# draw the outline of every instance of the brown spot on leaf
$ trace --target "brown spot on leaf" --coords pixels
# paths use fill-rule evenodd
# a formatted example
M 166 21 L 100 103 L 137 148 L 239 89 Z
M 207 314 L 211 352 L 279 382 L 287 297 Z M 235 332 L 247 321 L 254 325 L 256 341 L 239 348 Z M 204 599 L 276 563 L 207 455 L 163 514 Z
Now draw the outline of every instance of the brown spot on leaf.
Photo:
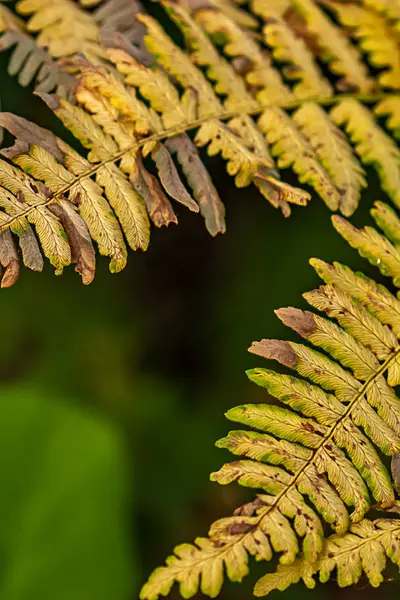
M 244 522 L 238 522 L 230 525 L 226 528 L 226 532 L 230 535 L 240 535 L 246 533 L 255 529 L 257 527 L 253 524 L 252 524 Z
M 257 510 L 263 506 L 265 506 L 265 503 L 258 495 L 255 500 L 239 507 L 234 511 L 234 515 L 237 516 L 252 516 Z

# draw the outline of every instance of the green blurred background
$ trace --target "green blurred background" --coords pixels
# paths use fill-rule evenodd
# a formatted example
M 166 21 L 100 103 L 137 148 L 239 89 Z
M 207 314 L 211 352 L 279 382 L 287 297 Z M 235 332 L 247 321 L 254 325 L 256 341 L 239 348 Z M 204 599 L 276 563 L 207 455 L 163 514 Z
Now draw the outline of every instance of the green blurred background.
M 175 545 L 205 534 L 212 521 L 229 514 L 252 495 L 238 486 L 221 487 L 208 481 L 208 475 L 230 457 L 213 444 L 230 429 L 223 412 L 237 404 L 269 400 L 267 394 L 246 379 L 245 369 L 263 365 L 263 360 L 246 353 L 251 341 L 267 337 L 293 338 L 272 312 L 280 306 L 305 306 L 300 294 L 320 284 L 308 261 L 311 256 L 340 261 L 378 277 L 376 272 L 353 252 L 332 228 L 328 210 L 314 194 L 310 207 L 296 209 L 287 221 L 252 189 L 236 190 L 224 170 L 223 160 L 205 160 L 227 208 L 227 234 L 212 240 L 200 218 L 177 207 L 180 226 L 154 231 L 149 252 L 131 254 L 127 269 L 115 277 L 108 272 L 107 260 L 99 258 L 95 283 L 85 288 L 72 268 L 56 279 L 48 264 L 42 276 L 24 270 L 16 287 L 1 291 L 0 402 L 0 600 L 130 600 L 138 597 L 139 589 L 153 568 L 162 563 Z M 6 75 L 7 55 L 0 62 L 2 107 L 69 137 L 43 104 Z M 271 599 L 376 598 L 383 600 L 399 597 L 400 583 L 386 583 L 376 592 L 363 580 L 353 589 L 339 590 L 334 580 L 310 592 L 301 585 L 271 595 Z M 225 584 L 221 599 L 248 600 L 256 577 L 263 574 L 268 565 L 251 564 L 252 574 L 241 584 Z M 368 209 L 381 194 L 374 176 L 370 173 L 370 187 L 353 223 L 369 224 Z M 175 588 L 171 597 L 179 598 Z

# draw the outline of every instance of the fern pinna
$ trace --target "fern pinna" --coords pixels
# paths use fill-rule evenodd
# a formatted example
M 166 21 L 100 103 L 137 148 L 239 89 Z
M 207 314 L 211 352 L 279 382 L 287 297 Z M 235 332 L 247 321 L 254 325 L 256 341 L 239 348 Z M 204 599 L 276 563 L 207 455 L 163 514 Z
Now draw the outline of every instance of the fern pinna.
M 315 2 L 311 0 L 252 0 L 246 9 L 227 0 L 216 0 L 208 7 L 185 6 L 166 0 L 161 3 L 184 36 L 185 47 L 173 42 L 153 16 L 138 13 L 138 4 L 132 0 L 19 0 L 13 9 L 0 6 L 1 47 L 16 46 L 11 55 L 11 70 L 25 84 L 36 79 L 42 98 L 87 150 L 78 153 L 54 135 L 4 112 L 0 124 L 18 138 L 12 149 L 3 150 L 1 189 L 1 261 L 7 272 L 1 285 L 10 286 L 18 276 L 19 256 L 12 234 L 19 235 L 24 264 L 38 271 L 43 265 L 40 248 L 59 273 L 72 262 L 88 284 L 95 274 L 94 240 L 101 254 L 109 256 L 111 271 L 121 271 L 127 260 L 126 242 L 133 250 L 148 248 L 150 219 L 157 227 L 178 222 L 170 198 L 203 215 L 212 236 L 225 231 L 224 207 L 196 148 L 206 146 L 210 155 L 221 154 L 238 188 L 253 184 L 268 201 L 288 217 L 291 204 L 305 205 L 311 197 L 310 192 L 281 181 L 278 169 L 292 168 L 301 182 L 315 189 L 331 210 L 350 216 L 355 211 L 366 180 L 362 164 L 376 166 L 384 191 L 400 206 L 400 152 L 395 141 L 400 129 L 400 63 L 398 15 L 391 2 Z M 58 88 L 57 96 L 48 94 Z
M 336 568 L 340 587 L 357 583 L 364 572 L 373 586 L 381 584 L 387 557 L 400 567 L 400 518 L 371 519 L 371 511 L 400 512 L 400 503 L 395 494 L 400 488 L 400 402 L 392 388 L 400 383 L 400 301 L 383 286 L 341 264 L 312 259 L 311 263 L 324 282 L 323 286 L 303 295 L 307 302 L 324 316 L 290 307 L 275 311 L 278 317 L 307 341 L 308 345 L 276 340 L 262 340 L 251 345 L 250 352 L 296 371 L 298 376 L 283 374 L 264 368 L 249 369 L 247 377 L 279 400 L 279 404 L 246 404 L 229 410 L 226 416 L 232 421 L 248 428 L 233 430 L 216 445 L 241 457 L 210 476 L 212 480 L 224 485 L 234 481 L 259 491 L 254 501 L 237 509 L 233 516 L 220 519 L 212 525 L 207 538 L 197 538 L 194 543 L 177 546 L 165 566 L 156 569 L 142 589 L 141 600 L 153 600 L 168 593 L 175 581 L 179 583 L 181 596 L 188 599 L 199 590 L 211 597 L 218 596 L 225 574 L 231 581 L 241 581 L 248 572 L 249 555 L 260 561 L 270 561 L 276 552 L 281 557 L 276 573 L 268 573 L 255 585 L 255 596 L 263 596 L 275 589 L 282 590 L 302 579 L 309 588 L 315 585 L 314 574 L 325 583 Z M 358 231 L 342 217 L 333 217 L 334 225 L 346 240 L 400 286 L 398 267 L 400 259 L 400 220 L 390 207 L 378 201 L 371 213 L 385 235 L 370 227 Z M 379 452 L 392 458 L 392 477 Z

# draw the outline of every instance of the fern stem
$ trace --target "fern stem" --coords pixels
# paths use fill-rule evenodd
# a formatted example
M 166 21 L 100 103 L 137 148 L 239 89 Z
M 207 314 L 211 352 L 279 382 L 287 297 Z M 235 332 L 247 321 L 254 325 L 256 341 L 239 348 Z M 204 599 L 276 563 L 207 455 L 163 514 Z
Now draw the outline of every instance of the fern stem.
M 11 227 L 13 223 L 33 212 L 36 208 L 45 207 L 56 202 L 74 186 L 83 180 L 95 174 L 100 169 L 105 166 L 116 162 L 122 158 L 125 154 L 137 151 L 146 144 L 153 141 L 155 142 L 180 135 L 187 132 L 198 128 L 207 121 L 214 119 L 221 121 L 225 121 L 243 115 L 255 116 L 259 114 L 266 108 L 270 106 L 275 106 L 287 110 L 293 110 L 305 104 L 310 102 L 325 106 L 336 104 L 346 99 L 354 99 L 367 104 L 374 104 L 388 98 L 396 97 L 400 97 L 400 93 L 364 94 L 354 94 L 345 93 L 335 95 L 331 97 L 302 99 L 280 104 L 264 104 L 256 109 L 250 108 L 239 113 L 234 111 L 222 111 L 214 114 L 210 114 L 179 127 L 169 128 L 136 141 L 131 145 L 108 159 L 93 165 L 93 167 L 77 177 L 71 182 L 67 184 L 59 191 L 44 202 L 30 205 L 23 211 L 3 222 L 0 226 L 0 234 Z

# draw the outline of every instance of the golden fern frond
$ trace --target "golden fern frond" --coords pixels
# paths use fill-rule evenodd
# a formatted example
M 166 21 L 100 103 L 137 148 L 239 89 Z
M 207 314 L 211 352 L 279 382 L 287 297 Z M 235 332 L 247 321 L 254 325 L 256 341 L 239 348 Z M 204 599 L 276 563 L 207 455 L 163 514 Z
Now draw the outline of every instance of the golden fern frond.
M 376 167 L 383 188 L 398 207 L 400 203 L 400 153 L 394 140 L 400 130 L 400 99 L 395 91 L 400 85 L 392 62 L 400 58 L 400 48 L 387 50 L 382 37 L 377 36 L 374 51 L 382 51 L 392 61 L 382 75 L 381 88 L 374 81 L 356 48 L 350 45 L 346 36 L 354 25 L 339 27 L 331 18 L 331 11 L 340 14 L 345 5 L 326 0 L 323 6 L 310 0 L 251 0 L 250 11 L 264 22 L 261 36 L 240 16 L 245 10 L 235 4 L 228 10 L 219 0 L 210 7 L 197 9 L 194 0 L 187 3 L 192 15 L 182 5 L 166 0 L 161 4 L 184 36 L 185 48 L 174 42 L 150 14 L 136 15 L 149 54 L 139 60 L 141 48 L 121 38 L 120 16 L 132 6 L 128 0 L 113 0 L 74 2 L 67 0 L 19 0 L 17 10 L 28 18 L 21 26 L 36 33 L 38 46 L 45 46 L 52 57 L 64 57 L 56 66 L 74 78 L 72 102 L 75 108 L 49 100 L 57 115 L 89 151 L 87 157 L 63 159 L 72 188 L 76 183 L 103 187 L 131 248 L 145 248 L 143 219 L 148 217 L 131 206 L 135 195 L 135 206 L 146 206 L 148 215 L 158 227 L 178 220 L 163 190 L 175 200 L 204 215 L 208 229 L 214 235 L 225 230 L 223 206 L 195 146 L 206 147 L 209 155 L 221 154 L 238 188 L 253 184 L 268 201 L 288 217 L 292 204 L 306 205 L 311 193 L 281 181 L 279 169 L 291 168 L 301 182 L 315 189 L 330 209 L 349 217 L 357 207 L 366 176 L 360 162 Z M 355 9 L 374 13 L 374 18 L 396 33 L 386 10 L 355 5 Z M 52 194 L 44 206 L 57 204 L 62 194 L 38 169 L 34 178 L 44 181 Z M 112 242 L 100 244 L 102 253 L 116 257 L 117 237 Z M 119 260 L 112 262 L 112 270 L 119 270 L 126 259 L 123 244 Z M 175 161 L 179 162 L 194 199 L 180 178 Z M 5 218 L 0 226 L 2 233 L 10 229 L 13 220 Z M 90 229 L 98 243 L 99 227 L 92 222 Z M 148 171 L 144 166 L 143 159 L 154 161 Z M 70 28 L 73 32 L 67 44 L 62 43 Z M 103 44 L 102 30 L 111 35 Z M 79 48 L 87 57 L 73 55 Z M 328 81 L 326 66 L 334 75 Z M 386 127 L 377 121 L 383 114 Z
M 399 487 L 400 403 L 393 388 L 400 383 L 400 301 L 384 287 L 342 265 L 312 260 L 312 265 L 326 284 L 304 295 L 307 302 L 323 315 L 290 307 L 275 312 L 282 322 L 303 337 L 309 345 L 277 340 L 262 340 L 251 345 L 250 352 L 281 364 L 297 372 L 298 377 L 260 368 L 248 370 L 248 377 L 278 400 L 280 404 L 248 404 L 231 409 L 225 415 L 231 420 L 251 429 L 232 431 L 216 444 L 241 457 L 210 476 L 223 486 L 234 481 L 261 492 L 254 501 L 238 509 L 233 516 L 221 519 L 212 525 L 207 538 L 197 538 L 194 543 L 177 546 L 165 566 L 156 569 L 142 589 L 141 598 L 151 600 L 167 594 L 176 581 L 184 598 L 191 597 L 199 590 L 213 598 L 221 589 L 225 573 L 231 581 L 240 581 L 247 574 L 249 557 L 269 561 L 276 552 L 280 554 L 280 565 L 277 572 L 264 577 L 256 584 L 255 595 L 264 595 L 273 589 L 283 589 L 303 578 L 308 586 L 313 586 L 313 575 L 319 572 L 324 582 L 337 567 L 340 585 L 349 585 L 359 579 L 364 569 L 373 585 L 379 585 L 385 562 L 385 552 L 399 565 L 400 554 L 391 550 L 395 539 L 400 551 L 399 522 L 390 520 L 373 522 L 367 520 L 370 510 L 399 511 L 394 491 Z M 363 255 L 398 283 L 400 219 L 388 205 L 378 202 L 371 213 L 384 234 L 370 228 L 358 231 L 340 216 L 333 217 L 335 228 Z M 392 477 L 377 450 L 392 458 Z M 324 522 L 336 533 L 325 540 Z
M 333 571 L 337 569 L 337 582 L 340 587 L 345 587 L 358 583 L 364 573 L 372 587 L 378 587 L 384 580 L 383 574 L 388 557 L 396 566 L 400 567 L 400 519 L 380 519 L 372 521 L 366 519 L 361 522 L 352 526 L 349 531 L 343 537 L 335 534 L 328 538 L 323 552 L 316 562 L 310 563 L 301 558 L 290 565 L 279 565 L 276 573 L 266 575 L 257 582 L 255 589 L 255 596 L 264 596 L 277 589 L 282 591 L 302 579 L 308 588 L 315 588 L 314 576 L 319 574 L 319 580 L 323 583 L 328 581 Z

